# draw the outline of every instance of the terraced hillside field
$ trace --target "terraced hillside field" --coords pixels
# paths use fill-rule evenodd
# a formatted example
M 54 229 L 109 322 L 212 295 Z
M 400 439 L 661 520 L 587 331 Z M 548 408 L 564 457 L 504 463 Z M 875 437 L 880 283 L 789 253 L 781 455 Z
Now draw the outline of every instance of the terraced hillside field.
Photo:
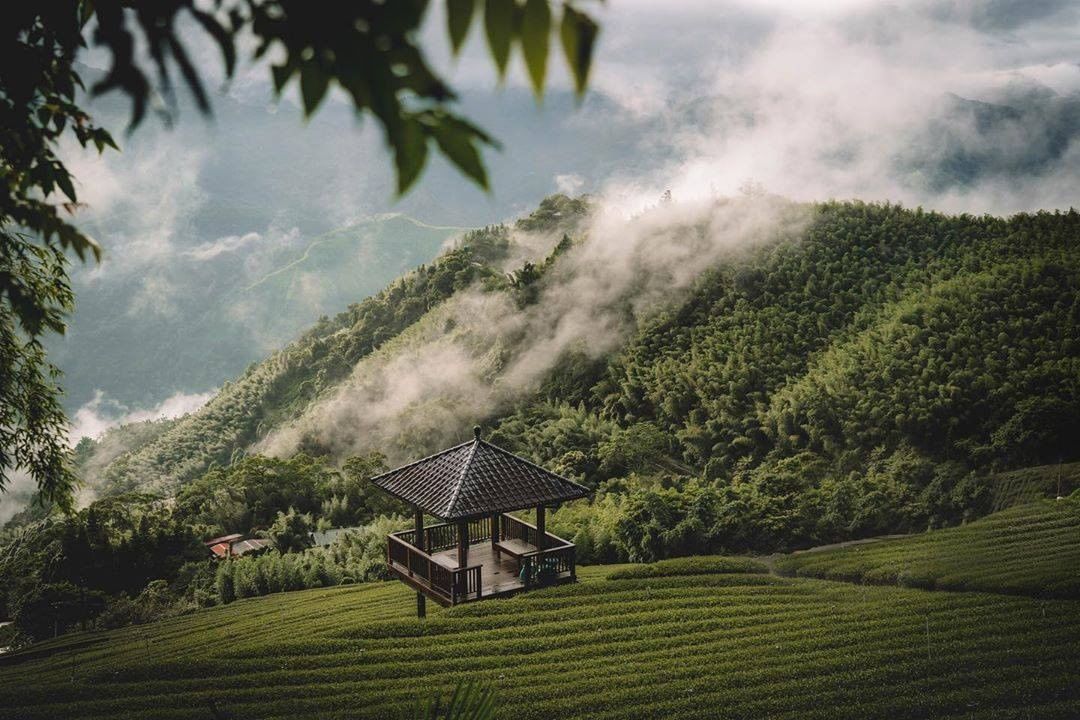
M 1080 495 L 1060 500 L 1040 500 L 1011 508 L 966 525 L 914 536 L 816 552 L 801 553 L 781 559 L 775 565 L 784 574 L 859 582 L 954 590 L 973 590 L 1036 596 L 1080 599 Z
M 995 511 L 1044 498 L 1071 494 L 1080 488 L 1080 462 L 1032 467 L 1001 473 L 990 477 L 992 507 Z
M 584 568 L 580 584 L 435 612 L 423 622 L 410 615 L 415 606 L 411 593 L 395 582 L 290 593 L 243 601 L 151 625 L 98 634 L 75 634 L 4 659 L 0 667 L 0 718 L 211 718 L 210 702 L 234 718 L 377 718 L 406 716 L 420 689 L 449 690 L 460 678 L 477 678 L 495 686 L 501 718 L 641 718 L 664 717 L 757 718 L 1074 718 L 1080 715 L 1080 602 L 977 593 L 934 592 L 725 571 L 761 569 L 751 563 L 701 562 L 671 564 L 657 572 L 612 574 L 621 568 Z

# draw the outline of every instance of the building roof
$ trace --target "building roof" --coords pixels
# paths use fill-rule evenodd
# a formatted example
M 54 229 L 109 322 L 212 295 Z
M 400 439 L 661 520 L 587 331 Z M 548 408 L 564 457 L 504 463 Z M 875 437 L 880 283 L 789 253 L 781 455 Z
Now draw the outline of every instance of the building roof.
M 236 542 L 231 547 L 232 555 L 242 555 L 246 553 L 263 549 L 271 545 L 271 540 L 260 538 L 253 538 Z
M 223 543 L 227 543 L 241 539 L 243 535 L 239 533 L 235 533 L 211 539 L 205 540 L 203 543 L 209 547 Z
M 209 547 L 210 552 L 216 557 L 222 557 L 237 556 L 268 547 L 271 543 L 268 539 L 256 538 L 240 540 L 243 535 L 237 534 L 234 536 L 223 536 L 224 540 Z
M 217 557 L 227 557 L 230 553 L 230 543 L 219 543 L 210 547 L 210 552 Z
M 373 478 L 373 484 L 399 499 L 443 520 L 456 520 L 550 504 L 586 497 L 590 490 L 481 439 L 478 428 L 474 428 L 474 439 Z

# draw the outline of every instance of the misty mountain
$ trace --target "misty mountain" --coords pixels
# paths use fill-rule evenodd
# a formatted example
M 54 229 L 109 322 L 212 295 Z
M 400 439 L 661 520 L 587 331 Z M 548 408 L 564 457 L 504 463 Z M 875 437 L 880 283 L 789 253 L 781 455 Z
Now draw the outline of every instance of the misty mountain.
M 203 391 L 216 386 L 291 337 L 320 316 L 337 312 L 351 301 L 369 295 L 406 270 L 435 256 L 444 242 L 461 229 L 426 225 L 399 214 L 374 218 L 309 239 L 294 231 L 276 237 L 232 236 L 184 250 L 148 274 L 119 274 L 96 283 L 94 277 L 83 278 L 78 306 L 66 337 L 52 346 L 53 360 L 63 368 L 69 408 L 91 401 L 93 389 L 102 389 L 110 399 L 127 406 L 148 407 L 175 393 Z
M 943 192 L 988 182 L 1017 183 L 1020 178 L 1036 178 L 1054 174 L 1066 159 L 1072 143 L 1080 134 L 1080 95 L 1061 96 L 1043 89 L 1015 88 L 996 103 L 967 99 L 951 93 L 942 99 L 938 114 L 929 118 L 926 126 L 914 134 L 906 148 L 895 160 L 898 172 L 905 175 L 913 185 L 931 192 Z
M 321 315 L 338 313 L 414 265 L 429 260 L 455 228 L 482 226 L 522 214 L 536 198 L 555 190 L 588 191 L 622 179 L 649 177 L 660 189 L 701 136 L 738 147 L 742 139 L 776 120 L 745 95 L 687 96 L 659 112 L 633 112 L 602 90 L 593 90 L 579 106 L 569 92 L 553 90 L 540 106 L 525 88 L 510 87 L 500 92 L 465 91 L 461 109 L 502 142 L 502 151 L 486 153 L 494 192 L 487 196 L 435 158 L 418 187 L 399 201 L 390 196 L 391 165 L 373 128 L 362 125 L 343 102 L 331 102 L 308 123 L 289 99 L 269 105 L 261 92 L 239 90 L 217 98 L 212 120 L 204 120 L 181 98 L 178 122 L 169 130 L 152 120 L 123 140 L 124 152 L 99 160 L 76 154 L 76 175 L 83 180 L 84 224 L 107 250 L 101 266 L 75 268 L 78 307 L 67 336 L 50 344 L 54 359 L 64 372 L 65 404 L 70 413 L 97 398 L 112 406 L 112 417 L 155 405 L 175 395 L 207 392 L 286 341 Z M 896 148 L 876 180 L 909 198 L 996 188 L 1020 178 L 1054 178 L 1080 129 L 1080 100 L 1027 85 L 1003 91 L 994 103 L 947 94 L 891 148 Z M 858 176 L 869 149 L 840 141 L 813 149 L 815 162 L 840 177 Z M 91 102 L 93 111 L 111 127 L 124 127 L 128 108 L 113 97 Z M 379 227 L 386 212 L 403 213 L 418 220 Z M 309 248 L 322 248 L 297 266 Z M 355 247 L 348 248 L 348 232 L 355 234 Z
M 276 106 L 224 94 L 216 99 L 212 118 L 204 120 L 182 96 L 175 124 L 170 129 L 151 117 L 132 135 L 117 133 L 124 150 L 101 158 L 71 148 L 81 199 L 87 204 L 80 221 L 107 251 L 103 263 L 72 268 L 78 307 L 66 336 L 49 342 L 52 359 L 64 372 L 65 405 L 70 413 L 97 398 L 96 408 L 115 418 L 135 409 L 152 407 L 174 395 L 206 392 L 281 345 L 322 314 L 334 314 L 382 287 L 409 268 L 433 258 L 445 239 L 466 226 L 484 225 L 511 216 L 561 183 L 577 188 L 620 170 L 639 170 L 656 157 L 642 150 L 642 139 L 656 130 L 645 123 L 620 119 L 615 105 L 601 94 L 592 94 L 580 108 L 570 93 L 553 91 L 539 108 L 531 93 L 509 88 L 503 93 L 474 93 L 462 98 L 466 110 L 503 143 L 503 151 L 487 154 L 495 191 L 488 197 L 443 162 L 433 161 L 419 187 L 397 202 L 391 195 L 391 164 L 378 137 L 359 123 L 345 104 L 333 102 L 308 123 L 287 99 Z M 91 111 L 109 128 L 124 128 L 129 110 L 121 100 L 108 97 L 90 102 Z
M 1080 400 L 1080 261 L 1073 240 L 1080 224 L 1077 213 L 972 218 L 858 203 L 798 204 L 767 196 L 658 206 L 630 220 L 590 214 L 587 203 L 556 196 L 518 223 L 467 233 L 454 249 L 336 317 L 325 320 L 224 387 L 204 408 L 179 420 L 108 433 L 102 443 L 82 447 L 91 481 L 107 493 L 140 488 L 170 493 L 208 470 L 250 453 L 319 455 L 333 462 L 376 450 L 400 461 L 445 446 L 478 421 L 494 428 L 494 438 L 592 486 L 634 472 L 742 482 L 765 507 L 784 498 L 876 497 L 878 490 L 924 504 L 917 517 L 958 517 L 986 497 L 968 473 L 1070 459 Z M 863 518 L 867 528 L 897 527 L 886 518 Z M 112 460 L 95 464 L 95 453 L 108 447 Z

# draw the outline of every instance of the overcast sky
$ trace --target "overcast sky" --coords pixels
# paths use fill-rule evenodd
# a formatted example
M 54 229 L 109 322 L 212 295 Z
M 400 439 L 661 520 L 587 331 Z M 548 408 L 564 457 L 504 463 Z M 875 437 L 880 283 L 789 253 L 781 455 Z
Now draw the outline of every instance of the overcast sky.
M 593 88 L 618 98 L 627 112 L 661 115 L 684 113 L 686 103 L 705 99 L 710 113 L 671 118 L 674 137 L 672 160 L 642 177 L 621 177 L 608 191 L 629 198 L 639 189 L 651 198 L 659 186 L 671 187 L 678 197 L 712 192 L 731 193 L 748 178 L 772 191 L 799 199 L 861 198 L 921 204 L 948 210 L 998 213 L 1075 204 L 1080 156 L 1075 140 L 1078 127 L 1077 94 L 1080 89 L 1080 3 L 1048 0 L 881 2 L 717 2 L 656 3 L 614 0 L 601 15 L 605 24 Z M 992 113 L 977 105 L 957 103 L 957 97 L 1009 107 Z
M 578 167 L 552 173 L 548 188 L 578 187 L 632 202 L 671 187 L 677 197 L 732 192 L 749 179 L 770 191 L 801 199 L 857 197 L 927 205 L 948 210 L 1005 212 L 1072 205 L 1079 157 L 1073 138 L 1078 121 L 1075 103 L 1080 92 L 1080 3 L 1057 0 L 917 0 L 910 2 L 759 0 L 611 0 L 586 4 L 602 25 L 592 82 L 593 95 L 615 100 L 618 110 L 599 116 L 586 104 L 576 121 L 582 124 L 611 123 L 613 133 L 633 122 L 654 132 L 648 145 L 663 148 L 662 162 L 611 164 L 583 174 Z M 423 34 L 429 57 L 468 98 L 499 95 L 479 22 L 475 22 L 463 57 L 450 58 L 441 2 L 433 2 Z M 322 157 L 325 175 L 390 205 L 389 162 L 370 123 L 368 129 L 336 128 L 342 135 L 369 134 L 364 151 L 372 156 L 364 182 Z M 246 102 L 270 104 L 267 68 L 245 64 L 227 91 Z M 561 54 L 552 53 L 551 86 L 556 92 L 570 85 Z M 216 50 L 204 36 L 191 38 L 207 69 L 220 66 Z M 956 98 L 982 101 L 1020 111 L 988 116 L 976 106 L 957 105 Z M 526 78 L 517 52 L 505 87 L 524 87 Z M 340 187 L 327 195 L 353 213 L 373 209 L 351 201 Z M 279 111 L 297 115 L 294 82 Z M 419 188 L 436 191 L 445 178 L 437 175 Z M 579 183 L 558 183 L 556 175 L 584 175 Z M 101 66 L 103 58 L 90 54 L 87 60 Z

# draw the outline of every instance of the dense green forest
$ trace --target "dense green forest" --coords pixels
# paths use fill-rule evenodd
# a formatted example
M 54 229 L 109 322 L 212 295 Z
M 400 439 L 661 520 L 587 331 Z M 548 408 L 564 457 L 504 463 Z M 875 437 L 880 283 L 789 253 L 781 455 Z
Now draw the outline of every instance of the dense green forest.
M 778 201 L 768 206 L 802 219 L 723 252 L 657 303 L 626 292 L 609 296 L 607 311 L 622 330 L 613 348 L 594 353 L 585 343 L 569 344 L 535 384 L 503 396 L 480 417 L 495 442 L 596 489 L 593 499 L 560 508 L 548 518 L 549 529 L 577 543 L 579 563 L 643 561 L 700 553 L 771 552 L 883 534 L 912 532 L 966 522 L 1032 494 L 1001 491 L 1008 471 L 1045 464 L 1024 487 L 1051 493 L 1053 468 L 1080 455 L 1080 223 L 1078 212 L 991 217 L 951 216 L 882 204 L 828 203 L 803 206 Z M 73 518 L 46 517 L 48 509 L 34 508 L 9 523 L 0 575 L 71 611 L 55 624 L 138 621 L 147 607 L 180 609 L 282 590 L 379 578 L 380 535 L 395 524 L 395 508 L 365 483 L 390 458 L 435 450 L 433 437 L 404 428 L 386 447 L 360 437 L 356 452 L 303 433 L 293 456 L 263 458 L 261 441 L 333 399 L 367 363 L 413 352 L 433 327 L 485 353 L 485 382 L 505 387 L 524 331 L 483 311 L 495 306 L 532 319 L 555 307 L 595 239 L 588 199 L 553 196 L 517 224 L 473 230 L 445 254 L 333 318 L 325 318 L 294 342 L 226 385 L 204 409 L 178 420 L 118 428 L 77 448 L 79 465 L 100 500 Z M 264 534 L 281 550 L 214 569 L 206 562 L 149 561 L 132 587 L 98 582 L 94 611 L 76 591 L 67 564 L 43 559 L 96 553 L 117 564 L 130 545 L 197 548 L 196 539 L 227 532 Z M 330 548 L 305 548 L 304 529 L 356 525 L 367 529 Z M 482 305 L 468 328 L 439 312 L 466 292 L 501 301 Z M 705 223 L 691 219 L 657 236 L 656 243 L 707 237 Z M 477 327 L 511 326 L 491 345 Z M 674 211 L 661 205 L 632 222 L 647 223 Z M 5 614 L 20 615 L 12 593 Z
M 544 396 L 500 422 L 498 440 L 600 488 L 592 509 L 570 508 L 556 518 L 560 529 L 596 548 L 597 558 L 646 560 L 701 551 L 766 551 L 955 523 L 990 511 L 993 498 L 989 472 L 1076 458 L 1080 411 L 1080 214 L 1020 215 L 1010 219 L 954 217 L 891 206 L 844 203 L 814 206 L 815 217 L 804 238 L 763 247 L 709 272 L 690 299 L 644 322 L 636 337 L 603 367 L 579 367 L 553 378 Z

